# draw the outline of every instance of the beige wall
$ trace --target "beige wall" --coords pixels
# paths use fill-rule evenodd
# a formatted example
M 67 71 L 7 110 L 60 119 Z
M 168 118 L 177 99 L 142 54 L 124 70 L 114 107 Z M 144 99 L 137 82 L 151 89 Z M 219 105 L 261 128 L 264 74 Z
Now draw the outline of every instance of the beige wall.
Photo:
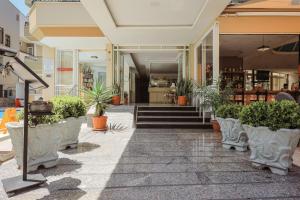
M 220 24 L 220 34 L 258 34 L 262 33 L 267 34 L 300 34 L 300 16 L 228 16 L 219 16 L 218 20 Z
M 113 82 L 113 45 L 111 44 L 107 44 L 106 48 L 107 56 L 107 61 L 106 78 L 106 86 L 108 87 L 112 86 Z

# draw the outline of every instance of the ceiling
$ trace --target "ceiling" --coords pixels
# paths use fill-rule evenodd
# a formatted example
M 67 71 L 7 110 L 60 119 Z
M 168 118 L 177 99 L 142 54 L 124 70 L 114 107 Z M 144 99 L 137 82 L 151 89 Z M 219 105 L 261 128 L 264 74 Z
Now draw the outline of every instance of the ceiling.
M 138 71 L 139 71 L 140 75 L 149 76 L 150 72 L 151 72 L 151 74 L 173 74 L 178 72 L 178 63 L 177 59 L 179 54 L 178 52 L 141 52 L 139 53 L 132 53 L 131 55 L 136 65 Z
M 258 52 L 257 48 L 263 44 L 263 35 L 220 35 L 220 56 L 234 56 L 243 57 L 245 69 L 273 69 L 276 71 L 293 71 L 297 70 L 298 62 L 298 54 L 279 54 L 271 50 L 266 52 Z M 275 48 L 283 44 L 296 41 L 298 40 L 298 35 L 264 35 L 264 44 L 270 46 L 271 48 Z
M 185 45 L 193 43 L 199 39 L 213 24 L 216 18 L 225 8 L 229 4 L 230 0 L 220 0 L 216 1 L 208 0 L 125 0 L 80 0 L 96 23 L 113 44 L 128 45 Z
M 97 63 L 99 65 L 106 65 L 106 51 L 80 51 L 79 54 L 79 62 L 82 63 Z

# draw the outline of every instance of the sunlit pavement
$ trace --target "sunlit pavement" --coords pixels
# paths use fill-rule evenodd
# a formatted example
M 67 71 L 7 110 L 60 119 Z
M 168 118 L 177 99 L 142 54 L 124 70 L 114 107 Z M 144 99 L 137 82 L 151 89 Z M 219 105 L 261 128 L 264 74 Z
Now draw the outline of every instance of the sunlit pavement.
M 111 122 L 118 122 L 127 127 L 127 130 L 116 130 L 105 133 L 92 131 L 83 124 L 79 147 L 61 152 L 58 166 L 51 169 L 43 169 L 39 170 L 48 180 L 46 184 L 34 190 L 24 192 L 10 198 L 23 200 L 40 199 L 68 199 L 72 200 L 81 199 L 121 200 L 126 199 L 134 200 L 153 199 L 157 200 L 214 199 L 300 199 L 300 167 L 294 165 L 288 176 L 273 175 L 267 170 L 254 169 L 248 161 L 249 152 L 243 153 L 223 149 L 220 144 L 220 135 L 207 131 L 199 130 L 159 129 L 155 130 L 143 129 L 136 130 L 132 128 L 133 118 L 133 107 L 120 106 L 113 109 L 108 114 Z M 0 165 L 0 179 L 16 176 L 21 173 L 17 168 L 15 160 L 11 160 Z M 295 153 L 294 163 L 300 166 L 300 150 Z M 1 185 L 0 190 L 0 200 L 8 198 Z

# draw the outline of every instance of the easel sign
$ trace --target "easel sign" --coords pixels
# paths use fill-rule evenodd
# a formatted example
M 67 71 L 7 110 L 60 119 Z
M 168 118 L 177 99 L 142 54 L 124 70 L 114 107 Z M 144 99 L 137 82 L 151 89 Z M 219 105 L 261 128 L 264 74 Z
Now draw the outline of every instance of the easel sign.
M 19 77 L 19 79 L 23 81 L 25 85 L 24 94 L 25 94 L 24 103 L 24 141 L 23 146 L 24 144 L 23 153 L 23 173 L 22 175 L 2 180 L 3 186 L 6 193 L 10 194 L 40 185 L 46 182 L 46 178 L 41 174 L 27 174 L 28 137 L 28 116 L 30 115 L 29 110 L 29 89 L 38 89 L 47 88 L 50 86 L 44 81 L 34 72 L 25 64 L 18 58 L 16 53 L 5 49 L 0 48 L 0 55 L 8 57 L 11 57 L 11 61 L 6 64 L 12 66 L 12 73 Z

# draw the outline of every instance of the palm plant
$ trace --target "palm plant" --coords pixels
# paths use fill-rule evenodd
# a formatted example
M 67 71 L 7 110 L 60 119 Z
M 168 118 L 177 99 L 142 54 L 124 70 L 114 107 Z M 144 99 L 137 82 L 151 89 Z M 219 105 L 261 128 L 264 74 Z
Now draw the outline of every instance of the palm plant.
M 85 95 L 84 96 L 86 103 L 90 106 L 95 106 L 95 111 L 94 115 L 97 116 L 101 116 L 104 114 L 108 104 L 111 100 L 112 95 L 112 91 L 111 90 L 104 87 L 101 83 L 97 82 L 91 90 L 89 89 L 84 89 L 83 91 Z
M 176 85 L 176 95 L 179 96 L 188 96 L 192 93 L 194 84 L 193 83 L 191 80 L 182 79 L 178 81 Z

